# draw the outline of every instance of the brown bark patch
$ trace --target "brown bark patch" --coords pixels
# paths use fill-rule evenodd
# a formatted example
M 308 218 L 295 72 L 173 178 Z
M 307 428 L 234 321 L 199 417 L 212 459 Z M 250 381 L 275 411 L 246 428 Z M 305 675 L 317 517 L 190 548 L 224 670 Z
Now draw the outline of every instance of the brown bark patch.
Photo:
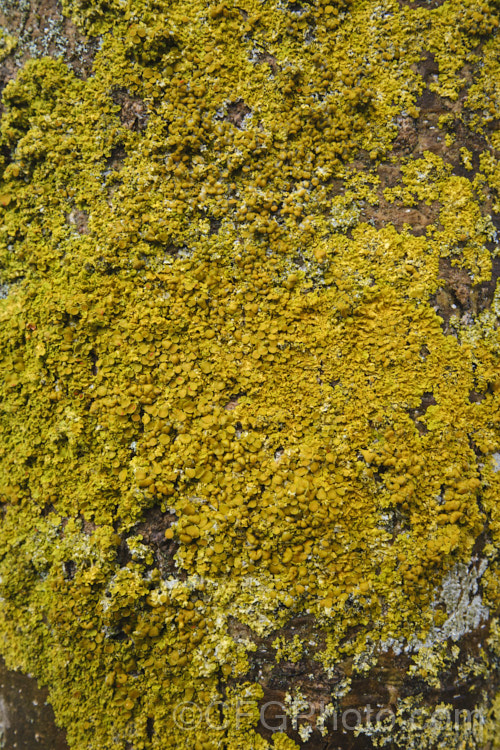
M 148 118 L 147 108 L 145 102 L 140 98 L 131 96 L 129 92 L 125 89 L 120 88 L 115 90 L 112 95 L 113 102 L 120 107 L 119 116 L 121 122 L 124 127 L 133 131 L 140 131 L 144 130 L 147 124 Z
M 3 0 L 0 9 L 0 26 L 6 28 L 19 40 L 17 48 L 0 64 L 0 89 L 4 86 L 30 58 L 46 56 L 63 59 L 80 78 L 86 78 L 91 74 L 94 58 L 99 46 L 99 39 L 84 37 L 70 19 L 63 16 L 61 0 L 30 0 L 29 4 L 20 3 L 16 0 Z
M 237 127 L 241 129 L 244 118 L 251 113 L 251 109 L 240 99 L 227 105 L 227 115 L 226 119 L 230 122 Z
M 89 234 L 88 225 L 88 214 L 85 210 L 73 209 L 67 216 L 68 223 L 74 227 L 78 233 L 83 234 Z
M 275 76 L 279 71 L 279 67 L 276 58 L 268 52 L 256 52 L 253 58 L 254 62 L 258 64 L 268 64 L 271 71 Z
M 174 557 L 178 549 L 179 545 L 177 541 L 165 538 L 165 532 L 176 519 L 175 513 L 163 513 L 160 508 L 155 507 L 146 511 L 143 521 L 135 525 L 127 536 L 141 535 L 144 543 L 154 552 L 154 566 L 158 568 L 163 578 L 173 576 L 185 580 L 186 574 L 177 567 Z M 119 548 L 118 557 L 120 563 L 123 567 L 131 558 L 125 537 Z
M 35 750 L 68 750 L 65 732 L 56 725 L 52 708 L 47 702 L 48 692 L 46 688 L 40 688 L 34 678 L 6 668 L 5 663 L 0 659 L 0 726 L 2 730 L 2 746 L 7 750 Z
M 439 275 L 443 285 L 431 299 L 431 303 L 438 314 L 443 320 L 443 326 L 446 333 L 450 331 L 450 318 L 455 316 L 464 323 L 470 322 L 471 318 L 466 315 L 475 316 L 491 306 L 495 293 L 497 283 L 500 276 L 500 257 L 492 258 L 492 273 L 491 280 L 474 285 L 472 278 L 466 270 L 452 265 L 450 260 L 442 257 L 439 262 Z
M 473 710 L 481 699 L 483 689 L 490 693 L 495 691 L 495 676 L 486 684 L 480 670 L 475 671 L 473 665 L 483 663 L 485 646 L 488 636 L 488 623 L 463 637 L 457 644 L 460 650 L 458 657 L 439 671 L 436 685 L 419 676 L 407 673 L 413 658 L 405 652 L 396 653 L 391 649 L 383 652 L 375 651 L 369 659 L 368 670 L 357 671 L 352 657 L 341 659 L 332 671 L 326 671 L 317 657 L 324 647 L 325 634 L 311 615 L 294 617 L 283 627 L 263 637 L 256 634 L 252 629 L 233 618 L 228 619 L 228 633 L 237 641 L 252 641 L 257 649 L 249 654 L 250 670 L 238 680 L 229 681 L 233 685 L 250 680 L 260 684 L 265 694 L 259 702 L 260 718 L 256 731 L 269 741 L 275 731 L 283 731 L 305 750 L 370 750 L 375 746 L 368 735 L 355 736 L 354 727 L 370 723 L 375 726 L 385 717 L 394 715 L 401 700 L 414 697 L 417 705 L 432 711 L 443 701 L 454 711 Z M 278 636 L 291 639 L 297 634 L 304 648 L 302 657 L 297 662 L 284 661 L 276 662 L 276 652 L 272 644 Z M 287 705 L 286 696 L 295 696 L 298 691 L 308 705 L 299 714 L 295 728 L 291 717 L 286 712 Z M 318 718 L 330 702 L 336 712 L 325 721 L 326 733 L 321 733 Z M 302 742 L 297 729 L 308 724 L 312 731 L 307 741 Z M 434 402 L 432 394 L 426 394 L 422 400 L 423 405 Z M 351 679 L 346 693 L 342 689 L 345 678 Z M 402 746 L 393 744 L 393 750 L 404 750 Z M 471 669 L 463 668 L 467 664 Z

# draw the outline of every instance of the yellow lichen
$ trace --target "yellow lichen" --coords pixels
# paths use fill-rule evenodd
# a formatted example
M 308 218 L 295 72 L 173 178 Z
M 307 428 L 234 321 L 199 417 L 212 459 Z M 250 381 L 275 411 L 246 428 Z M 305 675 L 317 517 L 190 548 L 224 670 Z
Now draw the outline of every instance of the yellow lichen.
M 491 458 L 499 451 L 498 298 L 450 335 L 435 309 L 445 259 L 477 284 L 491 281 L 494 230 L 491 213 L 498 210 L 499 166 L 480 112 L 488 102 L 487 122 L 496 116 L 497 20 L 493 6 L 466 0 L 429 9 L 396 2 L 316 2 L 291 6 L 247 0 L 241 5 L 131 0 L 127 3 L 70 1 L 62 3 L 82 30 L 103 35 L 92 73 L 84 82 L 60 60 L 32 59 L 4 89 L 1 125 L 0 259 L 7 292 L 0 301 L 2 386 L 0 620 L 3 651 L 9 664 L 32 672 L 49 685 L 50 699 L 73 748 L 167 748 L 270 747 L 255 731 L 262 689 L 244 681 L 255 644 L 233 633 L 234 620 L 262 638 L 307 610 L 326 631 L 319 659 L 327 670 L 347 656 L 364 654 L 368 643 L 425 637 L 443 625 L 443 613 L 434 608 L 436 592 L 458 564 L 467 565 L 487 521 L 494 546 L 498 544 L 498 473 Z M 482 59 L 465 103 L 484 142 L 477 175 L 457 174 L 444 156 L 425 149 L 419 157 L 391 155 L 399 117 L 414 120 L 425 81 L 417 71 L 424 48 L 434 55 L 440 73 L 429 89 L 455 102 L 464 86 L 461 69 Z M 402 212 L 423 205 L 436 211 L 425 232 L 415 237 L 409 224 L 376 226 L 362 212 L 382 202 Z M 204 717 L 198 726 L 181 727 L 176 710 L 187 701 Z M 300 659 L 303 643 L 276 639 L 277 658 Z M 153 508 L 170 519 L 152 539 L 144 527 Z M 402 179 L 382 187 L 379 166 L 399 168 Z M 487 602 L 500 603 L 494 573 L 484 576 Z M 205 718 L 224 696 L 225 729 Z M 272 747 L 294 747 L 292 741 L 276 734 Z M 428 676 L 422 653 L 415 672 Z M 245 721 L 236 701 L 245 693 Z

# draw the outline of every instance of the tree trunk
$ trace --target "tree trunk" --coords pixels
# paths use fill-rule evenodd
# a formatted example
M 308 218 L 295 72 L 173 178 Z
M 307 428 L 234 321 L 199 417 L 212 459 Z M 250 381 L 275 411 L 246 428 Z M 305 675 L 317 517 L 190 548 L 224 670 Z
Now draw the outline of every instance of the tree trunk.
M 1 0 L 0 5 L 0 321 L 1 410 L 0 477 L 0 650 L 4 659 L 0 697 L 0 736 L 4 748 L 259 750 L 500 749 L 500 555 L 500 311 L 498 233 L 500 226 L 500 82 L 498 1 L 321 0 L 225 2 L 182 0 Z

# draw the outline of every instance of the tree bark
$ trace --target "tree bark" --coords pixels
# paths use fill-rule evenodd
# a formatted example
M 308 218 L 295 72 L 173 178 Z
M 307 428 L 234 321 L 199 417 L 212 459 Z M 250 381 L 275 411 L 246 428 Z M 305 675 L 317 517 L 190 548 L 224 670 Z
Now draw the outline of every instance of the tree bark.
M 123 748 L 366 750 L 377 747 L 492 750 L 500 746 L 499 606 L 500 378 L 499 333 L 500 125 L 499 2 L 418 0 L 258 3 L 68 0 L 1 0 L 0 5 L 0 221 L 2 440 L 0 452 L 0 649 L 5 659 L 0 696 L 0 736 L 6 748 Z

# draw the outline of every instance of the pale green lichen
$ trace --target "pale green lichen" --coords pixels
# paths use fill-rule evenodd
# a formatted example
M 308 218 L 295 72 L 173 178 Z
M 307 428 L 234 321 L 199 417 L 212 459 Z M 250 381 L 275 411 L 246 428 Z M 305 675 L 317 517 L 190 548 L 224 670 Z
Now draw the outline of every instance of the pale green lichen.
M 4 59 L 10 55 L 17 45 L 17 40 L 14 36 L 10 34 L 4 29 L 0 29 L 0 61 L 4 60 Z

